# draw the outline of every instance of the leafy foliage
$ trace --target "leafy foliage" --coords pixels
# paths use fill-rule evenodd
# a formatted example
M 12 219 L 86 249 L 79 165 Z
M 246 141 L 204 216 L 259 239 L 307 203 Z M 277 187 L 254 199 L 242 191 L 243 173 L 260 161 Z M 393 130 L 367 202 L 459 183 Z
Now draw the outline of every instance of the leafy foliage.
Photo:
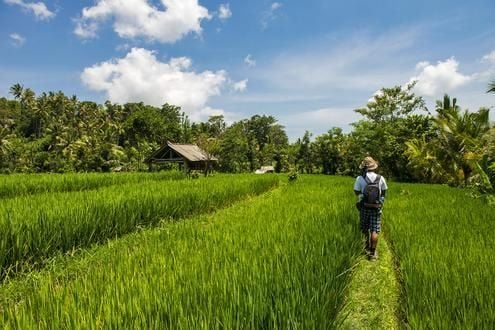
M 495 184 L 493 138 L 493 126 L 489 121 L 489 109 L 481 109 L 476 112 L 463 111 L 455 99 L 445 95 L 442 101 L 437 102 L 434 115 L 426 108 L 424 100 L 413 92 L 415 82 L 407 85 L 379 89 L 364 107 L 354 110 L 362 115 L 362 119 L 352 124 L 352 132 L 344 133 L 341 128 L 333 127 L 325 133 L 315 137 L 307 130 L 301 138 L 290 144 L 284 127 L 273 116 L 257 115 L 228 124 L 222 115 L 211 116 L 206 122 L 191 122 L 178 106 L 166 104 L 159 108 L 140 103 L 114 104 L 108 101 L 101 105 L 66 96 L 61 92 L 42 93 L 38 98 L 33 91 L 18 84 L 10 88 L 15 100 L 0 99 L 0 171 L 5 173 L 18 172 L 132 171 L 149 169 L 144 161 L 151 152 L 167 141 L 178 143 L 194 143 L 206 150 L 208 154 L 219 159 L 218 170 L 231 173 L 252 172 L 263 166 L 274 166 L 276 172 L 288 172 L 354 175 L 360 172 L 358 165 L 365 156 L 373 156 L 380 164 L 380 173 L 396 180 L 462 185 L 475 185 L 483 192 L 493 191 Z

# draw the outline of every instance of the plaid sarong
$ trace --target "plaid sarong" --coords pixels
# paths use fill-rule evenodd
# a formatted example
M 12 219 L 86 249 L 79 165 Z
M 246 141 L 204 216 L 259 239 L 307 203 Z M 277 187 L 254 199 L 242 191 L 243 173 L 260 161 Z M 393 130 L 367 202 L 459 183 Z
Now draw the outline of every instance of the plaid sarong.
M 380 209 L 369 209 L 362 207 L 360 209 L 360 218 L 361 230 L 364 232 L 370 230 L 368 231 L 373 231 L 379 233 L 381 228 L 381 218 L 382 210 Z

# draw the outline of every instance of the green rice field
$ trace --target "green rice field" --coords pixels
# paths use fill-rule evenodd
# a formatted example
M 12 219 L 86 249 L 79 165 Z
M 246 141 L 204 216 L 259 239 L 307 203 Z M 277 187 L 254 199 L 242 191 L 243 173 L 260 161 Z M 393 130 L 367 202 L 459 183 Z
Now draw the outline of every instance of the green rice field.
M 441 186 L 402 184 L 392 186 L 385 225 L 385 232 L 393 247 L 400 269 L 400 273 L 403 283 L 403 313 L 410 327 L 416 329 L 492 329 L 495 323 L 495 234 L 493 230 L 495 223 L 495 209 L 486 205 L 480 200 L 471 199 L 465 190 Z
M 124 184 L 166 180 L 179 180 L 185 177 L 182 172 L 174 171 L 167 172 L 147 173 L 89 173 L 67 174 L 38 174 L 26 175 L 22 174 L 0 175 L 0 198 L 16 197 L 41 193 L 65 192 L 89 190 L 95 189 L 107 186 Z
M 217 329 L 221 328 L 318 329 L 340 328 L 338 313 L 343 309 L 358 258 L 362 253 L 362 243 L 352 186 L 353 178 L 307 175 L 290 184 L 283 175 L 222 175 L 194 180 L 172 180 L 173 174 L 163 174 L 162 179 L 147 178 L 144 173 L 140 179 L 131 179 L 132 175 L 125 176 L 125 180 L 82 189 L 66 188 L 38 191 L 20 190 L 1 202 L 0 258 L 3 282 L 0 286 L 0 322 L 5 329 L 86 329 L 149 328 Z M 495 276 L 494 235 L 490 229 L 495 221 L 494 209 L 469 196 L 468 191 L 437 185 L 402 184 L 391 182 L 384 210 L 382 239 L 386 239 L 391 249 L 400 286 L 400 300 L 392 302 L 398 305 L 400 327 L 415 329 L 487 329 L 495 325 Z M 34 179 L 19 176 L 27 183 Z M 63 176 L 55 176 L 54 180 L 64 181 Z

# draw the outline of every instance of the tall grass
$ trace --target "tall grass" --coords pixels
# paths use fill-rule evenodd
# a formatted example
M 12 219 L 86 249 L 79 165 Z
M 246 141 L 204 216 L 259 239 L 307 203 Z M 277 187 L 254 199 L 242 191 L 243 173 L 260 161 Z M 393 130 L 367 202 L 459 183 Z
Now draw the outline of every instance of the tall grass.
M 179 180 L 184 178 L 184 173 L 177 171 L 167 171 L 169 172 L 147 173 L 98 173 L 44 174 L 22 174 L 0 175 L 0 199 L 5 198 L 51 192 L 64 192 L 90 190 L 113 185 L 165 180 Z
M 392 244 L 400 265 L 400 269 L 403 285 L 404 309 L 403 313 L 411 329 L 491 329 L 495 324 L 495 211 L 481 201 L 470 198 L 464 190 L 435 185 L 394 184 L 387 205 L 384 223 L 386 233 Z
M 170 181 L 162 182 L 150 181 L 145 184 L 128 184 L 108 187 L 93 191 L 62 193 L 46 193 L 25 197 L 13 198 L 2 201 L 0 208 L 0 257 L 1 275 L 5 276 L 41 262 L 55 253 L 68 251 L 128 233 L 140 226 L 156 225 L 161 219 L 174 219 L 213 210 L 221 206 L 227 205 L 249 194 L 259 194 L 278 184 L 278 177 L 261 177 L 245 175 L 246 176 L 222 176 L 192 181 Z
M 347 270 L 360 250 L 358 224 L 348 179 L 313 176 L 302 176 L 296 183 L 240 203 L 211 215 L 175 223 L 166 223 L 157 229 L 136 233 L 89 251 L 81 258 L 64 259 L 43 272 L 0 288 L 1 305 L 0 320 L 6 328 L 183 328 L 187 329 L 246 328 L 277 328 L 324 329 L 334 326 L 335 316 L 341 305 L 348 274 Z

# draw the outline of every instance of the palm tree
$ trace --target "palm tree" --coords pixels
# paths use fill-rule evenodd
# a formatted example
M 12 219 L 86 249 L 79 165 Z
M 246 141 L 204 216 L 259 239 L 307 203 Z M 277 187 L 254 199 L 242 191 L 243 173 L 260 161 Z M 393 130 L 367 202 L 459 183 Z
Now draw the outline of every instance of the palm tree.
M 451 110 L 460 111 L 460 107 L 457 104 L 457 99 L 455 98 L 452 99 L 452 103 L 449 95 L 445 94 L 443 100 L 444 101 L 437 100 L 436 103 L 436 110 L 438 114 L 443 116 L 443 115 Z
M 424 136 L 420 139 L 414 139 L 406 142 L 407 149 L 406 149 L 405 153 L 409 160 L 408 164 L 418 178 L 429 183 L 439 183 L 445 180 L 447 174 L 445 168 L 437 158 L 436 154 L 435 141 L 427 142 Z
M 487 92 L 488 93 L 495 93 L 495 80 L 493 80 L 488 86 L 489 88 Z
M 435 123 L 439 130 L 439 134 L 438 138 L 440 143 L 438 150 L 438 158 L 446 167 L 451 169 L 451 173 L 456 181 L 459 179 L 456 172 L 461 170 L 465 186 L 468 182 L 468 180 L 473 171 L 473 163 L 477 158 L 476 151 L 483 135 L 490 129 L 489 114 L 489 109 L 481 109 L 477 112 L 471 113 L 467 111 L 461 112 L 460 107 L 456 106 L 455 102 L 449 107 L 449 99 L 447 95 L 444 98 L 443 107 L 437 109 L 439 116 L 435 119 Z
M 10 92 L 14 97 L 16 99 L 20 99 L 23 94 L 24 89 L 23 86 L 18 83 L 11 86 L 10 91 Z
M 8 160 L 8 155 L 11 153 L 12 149 L 12 144 L 10 140 L 16 136 L 9 131 L 6 126 L 0 126 L 0 164 L 4 163 L 3 162 Z

